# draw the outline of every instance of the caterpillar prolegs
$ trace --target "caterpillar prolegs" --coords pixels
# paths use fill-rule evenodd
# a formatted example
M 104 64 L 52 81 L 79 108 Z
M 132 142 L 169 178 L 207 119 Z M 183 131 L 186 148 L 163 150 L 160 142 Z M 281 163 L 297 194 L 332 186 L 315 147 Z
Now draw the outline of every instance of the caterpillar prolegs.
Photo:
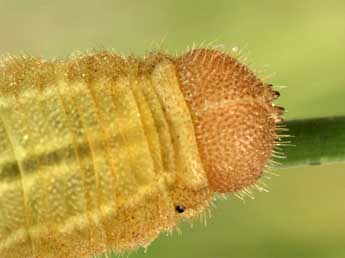
M 63 60 L 47 60 L 31 57 L 8 58 L 2 62 L 0 69 L 0 258 L 11 258 L 63 258 L 90 257 L 95 254 L 113 250 L 119 252 L 147 245 L 163 231 L 171 231 L 181 218 L 192 218 L 207 209 L 215 192 L 235 192 L 254 184 L 260 177 L 271 155 L 283 109 L 271 103 L 280 94 L 259 79 L 244 65 L 223 51 L 211 49 L 194 49 L 177 57 L 157 52 L 144 58 L 122 57 L 106 50 Z

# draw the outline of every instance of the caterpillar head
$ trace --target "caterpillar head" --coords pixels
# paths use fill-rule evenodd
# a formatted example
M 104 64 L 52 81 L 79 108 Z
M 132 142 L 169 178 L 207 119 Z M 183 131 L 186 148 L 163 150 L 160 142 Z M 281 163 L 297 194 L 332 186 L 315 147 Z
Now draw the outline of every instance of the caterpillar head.
M 255 183 L 260 177 L 271 155 L 274 145 L 276 136 L 276 124 L 282 121 L 283 108 L 275 106 L 271 101 L 279 96 L 279 92 L 272 90 L 271 85 L 266 85 L 250 70 L 236 59 L 221 51 L 209 49 L 195 49 L 175 59 L 177 77 L 182 91 L 191 113 L 194 125 L 200 156 L 210 184 L 211 190 L 215 192 L 231 192 L 240 190 Z

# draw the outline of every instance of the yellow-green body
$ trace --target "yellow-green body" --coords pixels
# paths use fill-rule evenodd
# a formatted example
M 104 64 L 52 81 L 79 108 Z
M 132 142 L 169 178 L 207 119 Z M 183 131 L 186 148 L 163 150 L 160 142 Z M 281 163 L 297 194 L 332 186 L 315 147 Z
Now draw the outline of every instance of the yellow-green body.
M 108 51 L 82 56 L 65 61 L 46 61 L 29 57 L 9 59 L 0 67 L 0 258 L 47 258 L 90 257 L 94 254 L 111 250 L 122 251 L 148 245 L 162 230 L 171 230 L 181 217 L 191 217 L 201 212 L 208 206 L 211 195 L 206 175 L 201 164 L 190 114 L 178 84 L 173 63 L 167 58 L 155 55 L 143 60 L 118 57 Z M 175 208 L 178 204 L 187 208 L 183 214 L 176 213 Z

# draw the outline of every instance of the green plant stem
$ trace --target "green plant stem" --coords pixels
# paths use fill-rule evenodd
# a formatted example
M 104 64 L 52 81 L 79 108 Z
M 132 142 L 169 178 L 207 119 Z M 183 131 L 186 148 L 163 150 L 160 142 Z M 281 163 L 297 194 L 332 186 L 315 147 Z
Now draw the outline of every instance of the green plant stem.
M 286 127 L 289 129 L 288 134 L 292 136 L 284 139 L 283 140 L 284 142 L 287 138 L 291 143 L 291 145 L 286 146 L 282 146 L 282 151 L 286 157 L 283 159 L 276 160 L 281 164 L 276 166 L 280 168 L 283 167 L 310 165 L 317 165 L 335 162 L 345 162 L 345 116 L 340 116 L 338 117 L 331 117 L 296 120 L 291 120 L 286 122 Z

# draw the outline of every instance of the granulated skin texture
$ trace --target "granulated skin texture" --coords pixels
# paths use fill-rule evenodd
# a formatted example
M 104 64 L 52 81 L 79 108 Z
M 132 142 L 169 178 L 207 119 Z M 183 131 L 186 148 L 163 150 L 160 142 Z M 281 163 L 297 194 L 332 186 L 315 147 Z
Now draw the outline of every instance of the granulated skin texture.
M 260 178 L 273 150 L 277 127 L 276 123 L 280 122 L 283 109 L 270 103 L 280 94 L 263 83 L 245 66 L 224 52 L 210 49 L 195 49 L 176 58 L 164 53 L 153 53 L 142 59 L 132 57 L 124 58 L 106 51 L 87 54 L 65 60 L 50 61 L 31 57 L 9 58 L 1 63 L 0 70 L 0 258 L 64 258 L 87 257 L 112 250 L 119 253 L 147 246 L 163 231 L 172 231 L 182 218 L 192 218 L 203 214 L 211 203 L 214 192 L 235 192 L 252 185 Z
M 179 79 L 181 89 L 192 114 L 195 131 L 201 158 L 209 180 L 212 190 L 216 192 L 233 192 L 255 183 L 262 174 L 265 166 L 271 154 L 276 136 L 275 122 L 279 122 L 283 109 L 279 107 L 272 106 L 271 101 L 277 96 L 277 92 L 266 86 L 247 67 L 225 53 L 215 50 L 197 49 L 178 57 L 176 61 L 176 72 Z

